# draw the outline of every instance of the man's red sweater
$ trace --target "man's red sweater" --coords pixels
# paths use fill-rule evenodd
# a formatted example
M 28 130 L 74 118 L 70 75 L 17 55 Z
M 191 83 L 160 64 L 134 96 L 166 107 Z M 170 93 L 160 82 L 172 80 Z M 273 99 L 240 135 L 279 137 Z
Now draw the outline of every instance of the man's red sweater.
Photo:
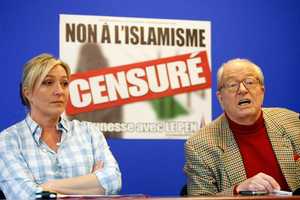
M 282 173 L 271 144 L 269 140 L 264 121 L 262 113 L 258 120 L 252 125 L 240 125 L 234 122 L 227 117 L 231 129 L 234 135 L 236 141 L 239 147 L 243 161 L 246 172 L 247 178 L 249 178 L 255 175 L 260 172 L 262 172 L 274 178 L 279 184 L 282 190 L 290 190 L 285 178 Z

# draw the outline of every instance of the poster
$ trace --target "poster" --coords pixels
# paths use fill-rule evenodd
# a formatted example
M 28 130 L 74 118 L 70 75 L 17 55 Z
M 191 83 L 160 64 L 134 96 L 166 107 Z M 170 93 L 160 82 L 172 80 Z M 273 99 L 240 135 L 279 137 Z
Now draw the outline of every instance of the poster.
M 67 116 L 71 119 L 75 119 L 94 122 L 107 137 L 129 139 L 185 139 L 211 120 L 211 30 L 209 21 L 179 20 L 139 18 L 95 16 L 60 14 L 60 58 L 70 65 L 72 73 L 70 81 L 70 96 L 66 112 Z

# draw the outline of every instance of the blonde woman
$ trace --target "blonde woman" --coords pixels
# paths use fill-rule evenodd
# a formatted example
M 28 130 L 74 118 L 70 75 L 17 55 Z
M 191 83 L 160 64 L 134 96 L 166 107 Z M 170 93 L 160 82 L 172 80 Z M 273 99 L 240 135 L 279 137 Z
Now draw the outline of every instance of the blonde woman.
M 7 199 L 34 199 L 36 190 L 45 190 L 65 194 L 114 194 L 118 193 L 121 187 L 121 174 L 117 163 L 111 152 L 103 134 L 99 131 L 90 123 L 84 122 L 80 122 L 76 120 L 70 121 L 61 116 L 65 109 L 69 93 L 68 87 L 70 72 L 68 65 L 62 61 L 48 54 L 41 54 L 29 60 L 24 67 L 21 88 L 21 94 L 23 102 L 27 107 L 29 111 L 25 119 L 8 128 L 1 132 L 0 137 L 0 185 Z

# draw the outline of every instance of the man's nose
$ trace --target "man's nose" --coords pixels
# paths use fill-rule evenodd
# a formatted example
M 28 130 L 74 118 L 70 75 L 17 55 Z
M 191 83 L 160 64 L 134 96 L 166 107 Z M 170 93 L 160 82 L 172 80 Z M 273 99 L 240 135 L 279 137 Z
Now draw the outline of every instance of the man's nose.
M 241 92 L 245 92 L 246 91 L 247 93 L 248 90 L 244 83 L 242 82 L 239 83 L 239 87 L 238 91 Z

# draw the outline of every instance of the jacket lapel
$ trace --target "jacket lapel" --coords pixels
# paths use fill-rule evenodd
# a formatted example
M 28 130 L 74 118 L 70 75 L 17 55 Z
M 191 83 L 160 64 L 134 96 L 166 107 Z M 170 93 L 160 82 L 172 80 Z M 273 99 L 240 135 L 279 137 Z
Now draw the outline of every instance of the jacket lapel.
M 235 140 L 232 132 L 229 127 L 226 119 L 224 115 L 221 118 L 221 131 L 219 137 L 220 135 L 220 142 L 219 146 L 222 150 L 224 152 L 222 156 L 224 164 L 225 169 L 231 184 L 232 185 L 234 185 L 241 182 L 246 179 L 246 173 L 244 167 L 242 158 L 237 144 Z
M 284 129 L 283 127 L 282 127 L 277 123 L 273 120 L 264 112 L 264 117 L 266 129 L 275 154 L 283 174 L 286 178 L 286 180 L 291 190 L 294 191 L 300 185 L 299 180 L 297 176 L 296 175 L 297 170 L 297 165 L 295 161 L 294 160 L 294 156 L 293 147 L 291 142 L 286 135 L 287 134 Z

